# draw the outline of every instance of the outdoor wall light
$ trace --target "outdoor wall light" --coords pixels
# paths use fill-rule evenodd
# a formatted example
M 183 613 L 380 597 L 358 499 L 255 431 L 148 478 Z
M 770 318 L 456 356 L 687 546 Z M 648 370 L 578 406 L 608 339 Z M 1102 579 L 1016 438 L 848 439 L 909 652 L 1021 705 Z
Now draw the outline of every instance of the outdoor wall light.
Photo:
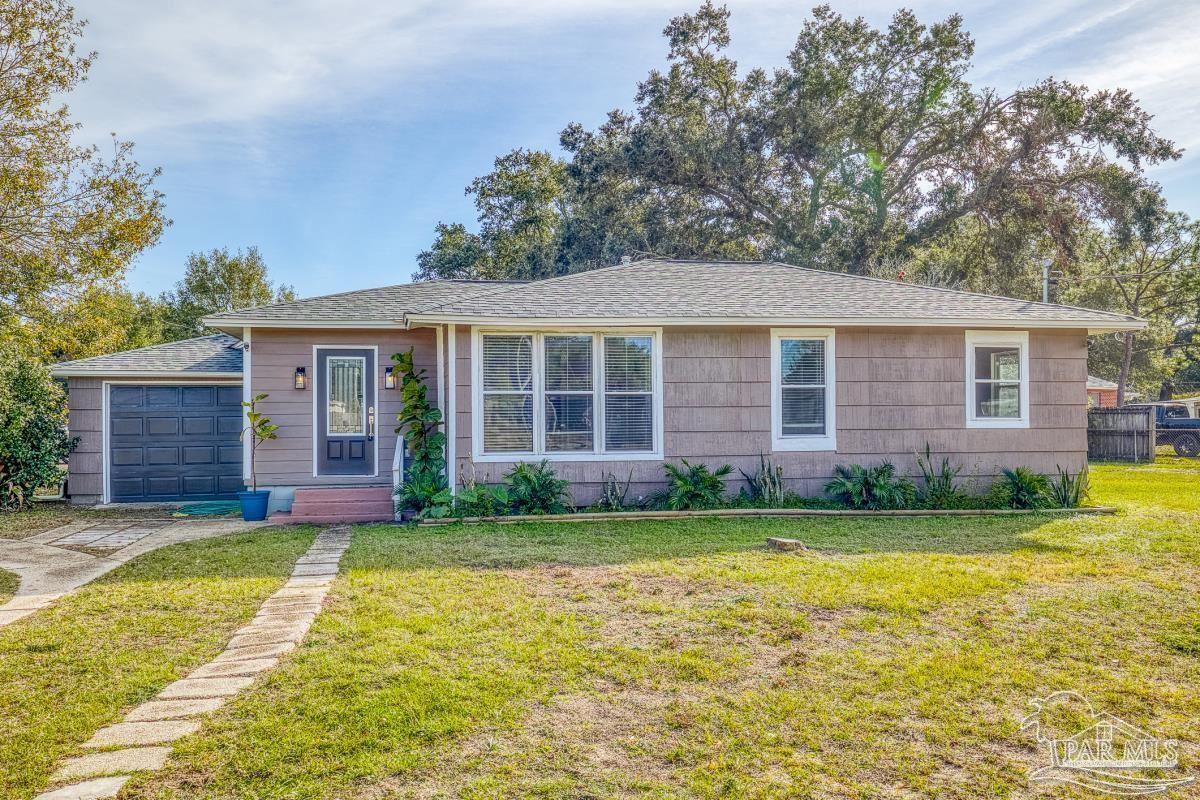
M 384 378 L 385 388 L 390 390 L 396 388 L 396 380 L 392 365 L 385 368 L 385 374 Z
M 305 367 L 296 367 L 294 377 L 294 388 L 298 390 L 302 390 L 306 389 L 307 382 L 306 369 Z

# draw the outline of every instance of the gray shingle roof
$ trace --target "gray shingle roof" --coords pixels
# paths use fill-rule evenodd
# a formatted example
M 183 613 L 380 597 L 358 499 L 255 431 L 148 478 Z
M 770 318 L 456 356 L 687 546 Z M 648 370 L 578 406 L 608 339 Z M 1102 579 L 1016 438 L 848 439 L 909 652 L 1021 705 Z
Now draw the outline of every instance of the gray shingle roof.
M 409 317 L 423 320 L 479 317 L 512 319 L 705 321 L 717 319 L 835 321 L 842 323 L 895 321 L 899 324 L 978 324 L 982 322 L 1066 326 L 1076 323 L 1081 327 L 1140 326 L 1140 321 L 1133 317 L 1094 310 L 950 290 L 768 262 L 717 262 L 650 259 L 493 290 L 451 300 L 430 309 L 409 312 Z
M 210 374 L 241 373 L 243 353 L 234 337 L 223 334 L 215 334 L 106 355 L 59 363 L 51 367 L 52 374 L 63 377 L 94 375 L 125 374 L 152 376 L 156 373 L 205 375 Z
M 1088 374 L 1087 379 L 1087 388 L 1092 389 L 1115 390 L 1119 387 L 1117 383 Z
M 215 314 L 205 318 L 205 323 L 215 327 L 233 326 L 242 321 L 312 321 L 325 322 L 358 321 L 385 322 L 402 320 L 405 314 L 451 301 L 517 285 L 521 282 L 508 281 L 440 280 L 359 290 Z

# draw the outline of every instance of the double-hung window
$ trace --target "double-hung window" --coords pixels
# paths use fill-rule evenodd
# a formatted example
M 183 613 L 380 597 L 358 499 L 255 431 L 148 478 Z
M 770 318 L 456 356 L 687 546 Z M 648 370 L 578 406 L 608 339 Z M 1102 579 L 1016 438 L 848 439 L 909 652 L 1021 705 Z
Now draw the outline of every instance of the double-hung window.
M 475 352 L 478 360 L 475 439 L 478 456 L 484 460 L 508 460 L 534 456 L 562 460 L 606 457 L 615 459 L 661 457 L 661 383 L 658 332 L 481 332 L 476 333 Z
M 965 354 L 966 418 L 967 427 L 980 428 L 1025 428 L 1029 426 L 1029 388 L 1028 333 L 1023 331 L 970 331 L 966 331 L 966 350 Z
M 771 336 L 771 382 L 772 444 L 775 451 L 813 451 L 836 450 L 836 410 L 834 333 L 832 329 L 775 329 Z

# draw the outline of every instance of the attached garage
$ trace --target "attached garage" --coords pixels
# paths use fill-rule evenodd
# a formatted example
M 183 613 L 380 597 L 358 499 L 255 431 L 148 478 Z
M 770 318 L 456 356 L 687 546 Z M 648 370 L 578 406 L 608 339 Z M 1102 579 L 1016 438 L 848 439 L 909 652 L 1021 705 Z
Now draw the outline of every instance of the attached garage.
M 69 459 L 67 493 L 73 503 L 90 504 L 109 502 L 182 502 L 234 499 L 244 484 L 242 429 L 242 349 L 235 338 L 220 334 L 56 365 L 52 373 L 68 382 L 69 432 L 80 441 Z
M 153 502 L 234 499 L 242 487 L 241 386 L 205 385 L 109 384 L 108 389 L 108 469 L 110 502 Z

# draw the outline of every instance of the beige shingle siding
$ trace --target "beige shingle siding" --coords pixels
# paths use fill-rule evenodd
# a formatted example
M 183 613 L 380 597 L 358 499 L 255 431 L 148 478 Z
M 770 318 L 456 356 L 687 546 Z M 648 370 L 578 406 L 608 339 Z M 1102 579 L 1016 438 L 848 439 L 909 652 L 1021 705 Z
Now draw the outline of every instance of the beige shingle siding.
M 1086 325 L 1137 321 L 1131 317 L 1094 310 L 955 291 L 767 262 L 717 262 L 646 260 L 483 292 L 410 314 L 520 319 L 611 320 L 794 319 L 800 317 L 897 321 L 937 320 L 944 324 L 961 323 L 965 328 L 979 321 L 1009 320 L 1015 323 L 1082 323 Z
M 928 441 L 938 461 L 944 454 L 963 467 L 963 478 L 982 489 L 1002 468 L 1021 465 L 1052 474 L 1058 464 L 1074 472 L 1086 461 L 1086 334 L 1085 330 L 1035 331 L 1030 334 L 1030 427 L 1026 429 L 967 429 L 965 419 L 964 328 L 837 328 L 837 452 L 771 452 L 769 328 L 745 326 L 718 329 L 673 327 L 663 329 L 665 457 L 672 462 L 682 458 L 715 466 L 727 463 L 753 474 L 762 452 L 784 467 L 788 489 L 818 497 L 835 464 L 893 461 L 906 475 L 919 476 L 915 456 Z M 623 481 L 632 474 L 631 498 L 661 488 L 664 480 L 661 461 L 554 462 L 558 475 L 571 481 L 576 503 L 594 501 L 608 472 Z M 471 463 L 470 329 L 458 328 L 457 444 L 458 474 L 486 482 L 499 481 L 512 463 Z M 732 493 L 744 484 L 737 470 L 727 481 Z

